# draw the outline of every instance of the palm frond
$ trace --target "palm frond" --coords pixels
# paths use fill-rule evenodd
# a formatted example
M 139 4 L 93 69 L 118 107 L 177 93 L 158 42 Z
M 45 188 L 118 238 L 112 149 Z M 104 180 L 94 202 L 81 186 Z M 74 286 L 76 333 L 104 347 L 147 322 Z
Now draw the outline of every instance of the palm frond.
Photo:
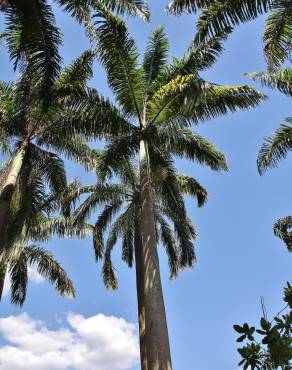
M 42 176 L 44 180 L 49 186 L 52 192 L 56 194 L 65 189 L 67 185 L 67 181 L 65 169 L 63 160 L 57 155 L 51 152 L 43 150 L 43 149 L 31 143 L 29 147 L 30 152 L 30 156 L 33 163 L 32 165 L 38 167 L 40 176 Z
M 5 13 L 7 28 L 7 35 L 6 39 L 8 46 L 8 50 L 10 57 L 14 62 L 14 67 L 18 68 L 18 64 L 23 69 L 25 65 L 29 64 L 34 73 L 41 85 L 40 89 L 43 100 L 47 104 L 50 97 L 53 84 L 60 72 L 61 58 L 58 51 L 59 46 L 61 42 L 61 36 L 59 31 L 55 24 L 55 18 L 51 7 L 46 0 L 29 0 L 25 1 L 10 1 Z
M 104 247 L 103 236 L 103 235 L 105 231 L 108 227 L 112 221 L 113 217 L 118 213 L 122 204 L 123 203 L 119 200 L 113 200 L 110 204 L 106 205 L 101 213 L 98 218 L 94 226 L 93 239 L 93 245 L 95 253 L 96 260 L 102 259 Z
M 88 50 L 83 52 L 80 57 L 73 61 L 69 66 L 64 69 L 55 84 L 55 89 L 57 89 L 57 96 L 59 97 L 63 95 L 66 97 L 73 93 L 79 93 L 83 91 L 86 87 L 87 81 L 91 78 L 93 74 L 93 70 L 92 70 L 95 54 L 92 50 Z
M 110 10 L 119 14 L 123 14 L 125 13 L 131 16 L 138 16 L 145 20 L 145 21 L 149 21 L 150 17 L 150 12 L 148 4 L 148 2 L 144 0 L 99 0 L 99 3 L 100 2 Z
M 147 85 L 150 85 L 157 77 L 163 68 L 164 68 L 167 61 L 169 49 L 169 44 L 163 26 L 159 26 L 154 32 L 149 39 L 144 57 L 143 67 L 145 71 L 146 77 Z
M 211 67 L 216 62 L 218 57 L 220 56 L 224 49 L 222 44 L 226 39 L 227 41 L 228 35 L 232 32 L 232 28 L 227 28 L 209 37 L 203 38 L 201 37 L 200 33 L 197 33 L 192 43 L 191 48 L 191 52 L 189 57 L 194 65 L 194 68 L 198 71 L 207 69 Z
M 55 284 L 55 287 L 59 294 L 63 296 L 65 295 L 74 299 L 75 295 L 75 290 L 72 282 L 69 278 L 67 274 L 60 264 L 54 259 L 52 255 L 44 249 L 39 247 L 33 246 L 27 246 L 24 250 L 25 255 L 27 259 L 28 265 L 35 265 L 38 273 L 46 279 L 52 284 Z
M 207 191 L 204 187 L 200 185 L 200 183 L 193 178 L 189 176 L 181 174 L 178 174 L 176 177 L 180 191 L 184 194 L 197 198 L 199 208 L 200 207 L 201 207 L 206 203 L 208 195 Z
M 272 0 L 238 0 L 235 2 L 232 0 L 221 1 L 211 0 L 173 0 L 170 4 L 168 8 L 173 14 L 180 14 L 183 12 L 195 12 L 201 9 L 201 13 L 197 23 L 198 30 L 202 36 L 213 35 L 224 30 L 224 29 L 235 26 L 248 21 L 252 20 L 271 9 L 273 2 Z
M 260 81 L 262 85 L 262 86 L 266 86 L 273 89 L 277 89 L 281 92 L 288 96 L 292 96 L 292 69 L 288 67 L 285 67 L 276 72 L 272 72 L 268 73 L 266 72 L 252 73 L 247 73 L 246 75 L 251 78 L 255 81 Z
M 282 241 L 283 240 L 287 247 L 289 252 L 292 252 L 292 234 L 291 230 L 292 226 L 292 217 L 288 216 L 280 219 L 276 221 L 273 227 L 274 232 L 275 236 L 279 237 Z
M 287 124 L 282 124 L 280 126 L 272 137 L 267 137 L 259 152 L 257 163 L 258 167 L 259 173 L 262 174 L 269 168 L 274 168 L 278 166 L 279 161 L 285 158 L 288 153 L 292 150 L 292 117 L 288 117 L 286 120 Z
M 265 23 L 265 28 L 263 36 L 264 46 L 264 51 L 267 61 L 269 69 L 274 69 L 280 67 L 284 61 L 288 58 L 291 53 L 292 47 L 292 6 L 289 1 L 283 0 L 274 1 L 273 10 L 268 16 Z
M 26 298 L 27 289 L 28 281 L 28 262 L 26 253 L 22 250 L 18 256 L 10 261 L 9 266 L 9 272 L 11 283 L 11 303 L 17 305 L 22 306 Z
M 170 278 L 174 278 L 177 277 L 179 268 L 179 250 L 177 245 L 176 244 L 175 238 L 172 230 L 164 218 L 160 215 L 156 214 L 156 218 L 158 222 L 160 225 L 160 238 L 164 246 L 168 257 L 168 261 L 170 273 Z
M 197 162 L 208 166 L 212 169 L 217 171 L 220 170 L 226 170 L 228 169 L 225 156 L 209 142 L 201 136 L 187 129 L 180 129 L 167 127 L 166 129 L 163 127 L 158 127 L 157 141 L 164 143 L 164 147 L 166 151 L 170 151 L 174 155 L 180 157 L 184 157 Z
M 126 27 L 124 21 L 115 17 L 103 7 L 96 13 L 98 18 L 96 22 L 98 38 L 97 43 L 97 49 L 100 61 L 107 73 L 108 83 L 126 114 L 135 115 L 141 120 L 141 106 L 143 95 L 143 89 L 144 81 L 141 75 L 142 69 L 138 70 L 138 51 L 134 41 L 130 36 Z

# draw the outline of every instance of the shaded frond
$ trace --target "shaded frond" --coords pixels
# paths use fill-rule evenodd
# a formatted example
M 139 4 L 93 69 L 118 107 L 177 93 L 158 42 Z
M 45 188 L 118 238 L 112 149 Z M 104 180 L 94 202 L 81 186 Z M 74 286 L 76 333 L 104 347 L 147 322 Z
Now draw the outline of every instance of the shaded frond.
M 287 247 L 289 252 L 292 252 L 292 217 L 288 216 L 280 219 L 274 224 L 273 228 L 275 236 L 279 237 L 282 241 L 283 240 Z
M 51 94 L 52 87 L 60 71 L 61 60 L 58 49 L 61 42 L 61 35 L 55 23 L 55 18 L 51 7 L 46 0 L 27 0 L 25 1 L 10 1 L 5 13 L 7 28 L 7 35 L 6 40 L 10 57 L 14 62 L 14 67 L 20 66 L 22 68 L 28 64 L 40 83 L 40 93 L 43 100 L 47 104 Z
M 138 70 L 138 51 L 134 41 L 130 36 L 123 20 L 114 17 L 110 12 L 101 7 L 97 14 L 98 18 L 96 22 L 98 38 L 97 43 L 97 48 L 99 60 L 107 72 L 108 83 L 115 95 L 119 103 L 127 114 L 136 114 L 139 118 L 141 113 L 139 108 L 140 104 L 138 100 L 142 98 L 143 90 L 142 77 Z
M 144 55 L 144 60 L 143 65 L 145 72 L 146 76 L 147 86 L 151 84 L 153 80 L 155 80 L 160 72 L 164 67 L 167 61 L 169 49 L 169 45 L 168 40 L 165 34 L 164 28 L 161 26 L 157 28 L 149 39 L 146 51 Z
M 193 178 L 189 176 L 181 174 L 178 174 L 176 177 L 180 191 L 184 194 L 197 198 L 198 204 L 199 207 L 203 206 L 206 203 L 208 195 L 207 191 L 204 187 L 200 185 L 200 183 Z
M 27 246 L 24 250 L 25 255 L 27 259 L 28 265 L 35 265 L 37 272 L 46 279 L 52 284 L 55 284 L 55 287 L 59 294 L 63 296 L 65 295 L 74 298 L 75 296 L 75 290 L 72 282 L 69 278 L 67 274 L 60 264 L 54 259 L 52 255 L 44 249 L 39 247 L 33 246 Z
M 267 137 L 259 152 L 257 162 L 259 173 L 262 174 L 269 168 L 273 168 L 278 166 L 279 161 L 285 158 L 288 153 L 292 150 L 292 118 L 290 117 L 286 119 L 287 124 L 282 124 L 280 126 L 272 137 Z
M 292 5 L 290 1 L 284 0 L 276 0 L 273 6 L 273 10 L 266 18 L 264 34 L 263 33 L 264 51 L 267 61 L 269 69 L 274 69 L 280 67 L 285 60 L 291 55 L 292 47 Z
M 160 238 L 165 248 L 168 257 L 168 261 L 170 273 L 170 278 L 174 278 L 177 277 L 179 268 L 179 252 L 178 248 L 176 244 L 175 238 L 172 230 L 164 218 L 160 215 L 156 214 L 156 218 L 158 222 L 160 225 Z
M 18 256 L 10 261 L 9 266 L 9 272 L 11 283 L 11 303 L 17 305 L 22 306 L 26 298 L 27 289 L 28 281 L 28 262 L 26 253 L 22 250 Z
M 246 75 L 251 78 L 255 81 L 260 81 L 263 86 L 266 86 L 273 89 L 277 89 L 281 92 L 285 94 L 285 95 L 292 96 L 292 69 L 288 67 L 285 67 L 276 72 L 264 73 L 266 72 L 252 73 L 247 73 Z
M 159 127 L 157 136 L 159 140 L 165 143 L 165 149 L 170 151 L 173 155 L 180 157 L 184 157 L 202 164 L 208 165 L 211 169 L 216 170 L 226 170 L 228 169 L 225 157 L 222 152 L 218 150 L 209 142 L 201 136 L 187 129 L 173 129 L 171 130 L 168 126 L 166 129 Z

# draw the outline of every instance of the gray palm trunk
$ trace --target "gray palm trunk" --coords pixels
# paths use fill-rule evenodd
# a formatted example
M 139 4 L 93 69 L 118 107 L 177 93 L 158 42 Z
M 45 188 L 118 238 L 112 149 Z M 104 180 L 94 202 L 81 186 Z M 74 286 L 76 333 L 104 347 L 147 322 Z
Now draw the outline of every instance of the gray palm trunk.
M 6 246 L 7 238 L 7 219 L 9 212 L 11 200 L 14 192 L 19 174 L 22 167 L 23 161 L 25 155 L 27 144 L 28 143 L 24 142 L 19 149 L 16 154 L 13 160 L 8 173 L 5 181 L 1 189 L 0 196 L 0 264 L 2 260 Z M 2 262 L 0 272 L 0 300 L 1 302 L 3 291 L 6 272 L 6 266 Z
M 149 370 L 148 365 L 147 354 L 146 341 L 145 310 L 144 287 L 144 273 L 142 244 L 140 230 L 140 226 L 136 225 L 135 232 L 135 256 L 136 278 L 137 301 L 138 303 L 138 316 L 139 328 L 140 348 L 141 370 Z
M 147 370 L 172 370 L 171 358 L 168 332 L 163 294 L 160 276 L 159 261 L 158 255 L 154 215 L 154 209 L 150 170 L 148 163 L 148 157 L 147 144 L 142 140 L 140 143 L 139 159 L 140 163 L 140 185 L 141 207 L 141 226 L 142 248 L 144 288 L 145 326 L 145 343 L 147 354 Z

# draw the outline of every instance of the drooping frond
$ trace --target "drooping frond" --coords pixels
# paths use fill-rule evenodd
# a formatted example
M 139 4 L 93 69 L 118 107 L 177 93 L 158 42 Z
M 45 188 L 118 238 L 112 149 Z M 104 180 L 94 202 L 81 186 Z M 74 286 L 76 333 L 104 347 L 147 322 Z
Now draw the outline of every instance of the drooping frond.
M 140 105 L 143 92 L 143 79 L 140 73 L 141 69 L 138 70 L 138 51 L 134 41 L 130 36 L 126 27 L 124 21 L 115 17 L 102 6 L 96 15 L 98 17 L 96 22 L 98 38 L 97 43 L 97 48 L 99 60 L 107 72 L 108 83 L 115 95 L 120 105 L 127 114 L 135 114 L 139 119 L 141 116 Z
M 292 217 L 288 216 L 280 219 L 274 224 L 273 228 L 275 236 L 279 237 L 282 241 L 283 240 L 287 247 L 289 252 L 292 252 L 292 234 L 291 230 L 292 226 Z
M 184 157 L 197 162 L 208 166 L 214 170 L 226 170 L 228 169 L 225 157 L 222 153 L 218 150 L 209 142 L 201 136 L 187 129 L 181 129 L 158 127 L 158 133 L 157 137 L 159 141 L 165 143 L 165 149 L 170 152 L 174 155 L 180 157 Z
M 173 278 L 177 277 L 179 268 L 179 250 L 174 237 L 173 231 L 169 225 L 163 217 L 162 215 L 156 214 L 156 218 L 158 222 L 160 225 L 160 238 L 165 248 L 168 257 L 168 261 L 170 273 L 170 278 Z
M 269 69 L 275 70 L 273 69 L 280 67 L 285 60 L 291 55 L 292 47 L 292 5 L 290 1 L 284 0 L 275 0 L 273 6 L 273 10 L 268 16 L 266 20 L 264 33 L 263 35 L 264 47 L 264 51 L 267 61 Z
M 11 283 L 11 303 L 17 305 L 22 306 L 26 298 L 28 279 L 28 264 L 27 257 L 26 253 L 22 250 L 18 256 L 10 261 L 9 266 L 9 272 Z
M 181 174 L 177 174 L 176 178 L 180 191 L 184 194 L 197 198 L 199 208 L 200 207 L 201 207 L 206 203 L 207 199 L 208 196 L 207 191 L 204 187 L 200 185 L 200 183 L 193 178 L 189 176 Z
M 106 205 L 101 213 L 98 218 L 94 226 L 93 239 L 93 245 L 95 253 L 96 260 L 98 260 L 102 258 L 104 250 L 103 235 L 105 231 L 111 223 L 113 219 L 113 218 L 119 211 L 122 205 L 122 201 L 117 199 L 118 200 L 113 200 L 110 204 Z
M 292 150 L 292 117 L 288 117 L 286 120 L 287 124 L 282 124 L 280 126 L 272 137 L 267 137 L 259 152 L 257 163 L 258 167 L 259 173 L 262 174 L 269 168 L 273 168 L 278 166 L 279 161 L 285 158 L 288 153 Z
M 32 221 L 29 230 L 29 237 L 35 241 L 47 241 L 51 240 L 54 236 L 58 236 L 59 238 L 63 238 L 68 237 L 81 239 L 87 236 L 91 236 L 93 232 L 93 227 L 89 224 L 78 222 L 80 223 L 75 223 L 75 219 L 68 217 L 41 217 L 41 216 Z
M 35 265 L 37 272 L 46 279 L 52 284 L 55 284 L 56 289 L 60 295 L 75 298 L 75 290 L 72 282 L 69 278 L 67 274 L 60 264 L 54 259 L 52 255 L 44 249 L 39 247 L 33 246 L 28 246 L 24 248 L 25 255 L 29 265 Z
M 204 121 L 226 114 L 230 112 L 233 113 L 239 110 L 249 109 L 257 107 L 266 97 L 265 95 L 250 87 L 245 85 L 243 86 L 218 86 L 214 85 L 211 89 L 206 90 L 206 94 L 203 95 L 201 100 L 193 114 L 193 121 Z M 190 113 L 190 118 L 192 117 Z
M 147 46 L 146 52 L 144 55 L 144 59 L 143 66 L 145 71 L 146 77 L 147 85 L 149 85 L 156 79 L 160 72 L 164 67 L 167 61 L 169 49 L 169 45 L 168 40 L 165 34 L 164 28 L 161 26 L 157 28 L 149 39 Z
M 44 181 L 49 185 L 52 192 L 56 194 L 66 188 L 67 184 L 66 174 L 63 160 L 57 155 L 48 151 L 46 151 L 39 147 L 33 144 L 30 144 L 29 149 L 32 162 L 33 160 L 33 165 L 38 167 L 39 171 L 39 175 L 43 177 Z
M 48 127 L 41 131 L 38 136 L 37 141 L 38 146 L 46 146 L 48 149 L 56 151 L 59 153 L 64 155 L 67 159 L 74 160 L 79 163 L 83 165 L 87 170 L 92 170 L 95 166 L 95 151 L 91 149 L 81 135 L 74 133 L 74 130 L 70 131 L 65 129 L 64 127 L 60 127 L 54 122 Z
M 292 96 L 292 69 L 288 67 L 285 67 L 276 72 L 264 73 L 266 72 L 252 73 L 247 73 L 246 75 L 251 78 L 255 81 L 260 81 L 263 86 L 266 86 L 273 89 L 277 89 L 281 92 L 285 94 L 285 95 Z

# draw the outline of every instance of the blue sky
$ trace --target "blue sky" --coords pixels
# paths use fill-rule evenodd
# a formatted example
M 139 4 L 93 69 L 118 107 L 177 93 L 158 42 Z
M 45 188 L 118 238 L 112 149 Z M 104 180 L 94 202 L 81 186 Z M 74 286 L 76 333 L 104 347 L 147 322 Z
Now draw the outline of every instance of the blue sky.
M 291 257 L 282 242 L 273 236 L 272 227 L 274 220 L 291 214 L 292 195 L 291 156 L 282 162 L 277 169 L 269 171 L 262 177 L 257 173 L 256 164 L 257 153 L 264 137 L 272 134 L 275 129 L 291 111 L 291 102 L 283 95 L 260 87 L 244 76 L 244 71 L 265 71 L 265 63 L 262 52 L 261 36 L 263 29 L 263 18 L 239 27 L 225 44 L 225 52 L 212 69 L 204 73 L 204 77 L 213 82 L 232 85 L 249 84 L 266 93 L 270 98 L 254 110 L 232 114 L 194 127 L 196 131 L 210 140 L 226 154 L 230 170 L 228 173 L 214 173 L 210 170 L 185 161 L 178 161 L 177 166 L 180 171 L 195 176 L 209 191 L 209 202 L 199 210 L 193 202 L 187 198 L 187 206 L 199 234 L 196 245 L 198 263 L 193 271 L 183 271 L 175 282 L 168 279 L 167 262 L 161 249 L 161 269 L 166 306 L 174 369 L 193 370 L 235 370 L 239 359 L 236 349 L 236 334 L 232 328 L 232 324 L 248 322 L 256 325 L 261 314 L 260 297 L 264 297 L 270 317 L 281 308 L 282 287 L 291 276 Z M 102 283 L 100 267 L 95 264 L 90 239 L 81 240 L 55 240 L 47 246 L 59 259 L 74 281 L 78 295 L 74 301 L 58 297 L 52 287 L 38 281 L 30 283 L 26 304 L 20 309 L 10 305 L 8 295 L 1 304 L 0 333 L 6 351 L 22 359 L 23 351 L 32 351 L 26 342 L 11 336 L 10 330 L 30 327 L 31 339 L 37 331 L 44 334 L 38 341 L 61 336 L 64 330 L 69 336 L 64 342 L 74 338 L 87 343 L 94 358 L 99 358 L 88 338 L 91 334 L 83 328 L 98 327 L 99 332 L 95 332 L 96 346 L 102 348 L 107 339 L 100 339 L 103 332 L 111 333 L 120 339 L 117 345 L 126 344 L 108 357 L 117 356 L 124 369 L 139 369 L 137 354 L 131 354 L 133 329 L 129 323 L 136 323 L 137 315 L 134 271 L 128 269 L 120 260 L 120 249 L 116 248 L 114 259 L 119 276 L 119 290 L 114 292 L 106 291 Z M 170 40 L 170 51 L 172 56 L 181 56 L 188 46 L 195 32 L 195 16 L 172 17 L 164 12 L 164 3 L 152 0 L 150 5 L 153 16 L 149 25 L 138 19 L 127 20 L 130 31 L 136 40 L 140 50 L 144 51 L 147 38 L 156 27 L 163 24 Z M 56 8 L 57 21 L 64 35 L 62 53 L 65 63 L 69 62 L 89 46 L 81 28 L 66 15 Z M 108 359 L 103 359 L 93 365 L 75 361 L 61 368 L 67 370 L 114 370 L 116 365 Z M 106 95 L 111 97 L 103 71 L 96 64 L 94 76 L 90 84 Z M 69 179 L 79 176 L 83 183 L 94 183 L 94 176 L 84 172 L 81 167 L 66 161 Z M 7 80 L 15 78 L 4 50 L 0 48 L 0 79 Z M 42 362 L 29 368 L 37 370 L 54 370 L 53 365 Z M 128 336 L 124 341 L 125 329 L 120 320 L 117 325 L 113 317 L 125 319 Z M 121 331 L 115 335 L 114 328 L 121 326 Z M 19 363 L 15 369 L 27 369 Z M 0 359 L 5 353 L 0 350 Z

